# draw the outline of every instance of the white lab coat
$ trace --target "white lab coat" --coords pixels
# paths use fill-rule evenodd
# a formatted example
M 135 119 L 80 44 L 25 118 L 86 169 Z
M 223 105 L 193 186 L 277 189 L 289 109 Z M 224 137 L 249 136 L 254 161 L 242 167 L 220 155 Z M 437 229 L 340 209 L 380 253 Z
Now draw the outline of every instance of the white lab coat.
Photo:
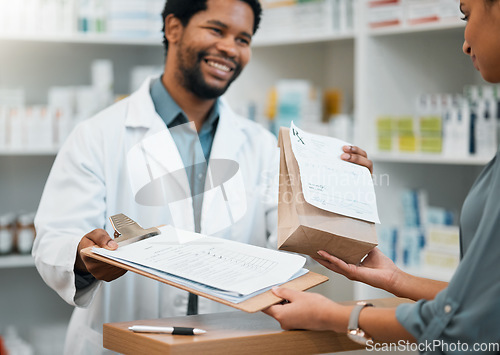
M 172 224 L 178 228 L 194 231 L 194 225 L 192 204 L 190 199 L 166 205 L 152 206 L 139 205 L 135 200 L 134 181 L 130 181 L 135 169 L 127 155 L 137 143 L 160 132 L 165 140 L 164 151 L 150 152 L 166 172 L 177 170 L 182 160 L 164 123 L 155 111 L 149 92 L 151 77 L 132 95 L 77 126 L 60 150 L 50 173 L 35 220 L 37 235 L 33 250 L 36 266 L 44 281 L 51 287 L 69 304 L 76 306 L 69 325 L 65 347 L 65 354 L 97 354 L 102 352 L 102 323 L 186 315 L 187 297 L 186 292 L 129 272 L 120 278 L 109 283 L 97 281 L 83 290 L 76 291 L 73 271 L 78 243 L 85 234 L 97 228 L 105 228 L 112 237 L 113 231 L 108 218 L 116 213 L 124 213 L 146 228 L 162 224 Z M 207 234 L 261 246 L 276 247 L 278 150 L 274 136 L 257 124 L 235 115 L 223 101 L 220 106 L 220 117 L 212 148 L 210 161 L 217 159 L 229 159 L 237 162 L 245 196 L 241 196 L 241 188 L 232 189 L 234 183 L 226 185 L 225 194 L 214 188 L 204 196 L 201 219 L 201 232 Z M 234 310 L 200 297 L 199 313 Z M 226 228 L 230 209 L 245 212 Z M 181 174 L 180 180 L 188 178 Z

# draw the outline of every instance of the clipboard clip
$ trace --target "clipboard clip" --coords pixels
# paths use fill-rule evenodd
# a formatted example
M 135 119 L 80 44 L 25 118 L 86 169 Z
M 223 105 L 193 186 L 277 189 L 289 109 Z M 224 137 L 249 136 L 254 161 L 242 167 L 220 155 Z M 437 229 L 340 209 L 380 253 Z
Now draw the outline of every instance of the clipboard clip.
M 114 240 L 121 246 L 134 243 L 134 242 L 154 236 L 158 235 L 161 233 L 158 228 L 154 227 L 146 229 L 142 228 L 139 224 L 127 216 L 123 214 L 118 214 L 112 216 L 109 218 L 114 230 Z

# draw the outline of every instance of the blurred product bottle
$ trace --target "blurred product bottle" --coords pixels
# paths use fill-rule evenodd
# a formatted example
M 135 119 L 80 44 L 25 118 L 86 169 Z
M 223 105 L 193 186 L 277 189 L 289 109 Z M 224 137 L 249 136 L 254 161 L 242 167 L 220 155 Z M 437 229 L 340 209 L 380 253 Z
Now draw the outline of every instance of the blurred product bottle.
M 331 89 L 329 90 L 325 90 L 324 99 L 324 115 L 323 120 L 329 124 L 329 135 L 336 138 L 349 142 L 353 142 L 353 120 L 350 114 L 342 113 L 342 106 L 343 98 L 342 91 L 338 89 Z
M 8 326 L 5 331 L 4 342 L 6 350 L 8 355 L 34 355 L 34 350 L 32 346 L 31 346 L 19 336 L 17 329 L 13 326 Z
M 268 125 L 270 131 L 277 136 L 279 128 L 276 123 L 276 119 L 278 102 L 278 95 L 276 87 L 272 87 L 268 93 L 267 100 L 266 112 L 265 114 L 268 119 L 269 123 L 269 127 Z
M 15 216 L 12 212 L 8 214 L 0 215 L 0 255 L 5 255 L 10 254 L 14 251 L 15 228 Z
M 16 245 L 17 251 L 21 254 L 29 254 L 32 248 L 35 236 L 34 219 L 34 213 L 23 213 L 18 216 L 17 222 Z

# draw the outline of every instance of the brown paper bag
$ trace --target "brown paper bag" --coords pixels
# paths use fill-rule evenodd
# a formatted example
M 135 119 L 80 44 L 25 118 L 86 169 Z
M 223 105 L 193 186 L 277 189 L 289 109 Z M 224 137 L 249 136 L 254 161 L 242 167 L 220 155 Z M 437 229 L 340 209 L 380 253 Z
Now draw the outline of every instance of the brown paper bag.
M 346 262 L 356 264 L 372 249 L 377 245 L 376 229 L 374 223 L 344 216 L 320 209 L 308 203 L 304 199 L 300 177 L 299 167 L 292 150 L 288 128 L 281 128 L 279 133 L 280 161 L 279 192 L 278 223 L 278 249 L 288 251 L 305 254 L 315 258 L 320 258 L 316 251 L 324 250 Z

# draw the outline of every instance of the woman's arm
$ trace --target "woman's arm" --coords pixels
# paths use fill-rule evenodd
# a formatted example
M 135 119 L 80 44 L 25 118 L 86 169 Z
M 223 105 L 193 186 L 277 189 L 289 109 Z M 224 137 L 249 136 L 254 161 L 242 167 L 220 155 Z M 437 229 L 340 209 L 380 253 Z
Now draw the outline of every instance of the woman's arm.
M 301 292 L 284 288 L 274 288 L 272 292 L 279 297 L 288 300 L 289 303 L 274 305 L 263 311 L 277 320 L 283 329 L 299 329 L 322 330 L 330 330 L 339 333 L 346 333 L 349 319 L 353 306 L 347 306 L 341 305 L 330 300 L 321 295 L 313 293 Z M 407 340 L 411 342 L 416 342 L 412 336 L 397 320 L 395 314 L 395 308 L 380 308 L 366 307 L 361 311 L 359 319 L 359 326 L 371 337 L 378 342 L 394 342 L 400 340 Z

